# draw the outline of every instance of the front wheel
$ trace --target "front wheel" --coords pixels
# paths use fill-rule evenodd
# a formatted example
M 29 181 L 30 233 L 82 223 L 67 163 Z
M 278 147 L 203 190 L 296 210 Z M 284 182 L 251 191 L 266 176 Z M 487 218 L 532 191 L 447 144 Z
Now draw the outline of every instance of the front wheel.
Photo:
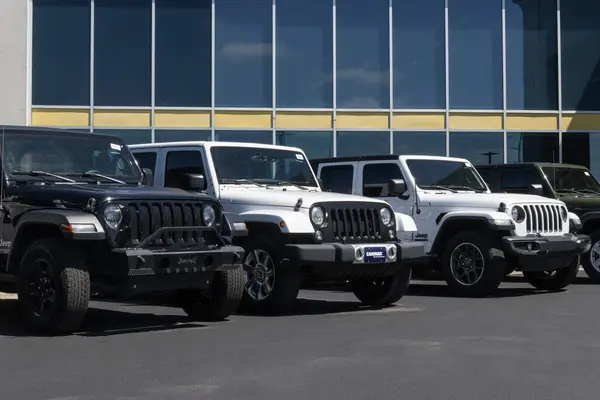
M 600 231 L 595 231 L 588 236 L 590 236 L 592 245 L 590 251 L 582 256 L 582 265 L 586 273 L 591 280 L 595 283 L 600 283 Z
M 395 303 L 399 300 L 407 293 L 411 278 L 411 268 L 407 266 L 402 269 L 391 276 L 377 280 L 367 280 L 353 281 L 352 286 L 353 292 L 358 299 L 363 303 L 370 306 L 383 306 Z
M 579 270 L 580 258 L 578 255 L 575 259 L 570 262 L 568 266 L 561 269 L 550 271 L 523 271 L 523 276 L 531 285 L 540 290 L 551 291 L 558 291 L 570 285 L 576 278 Z
M 440 257 L 441 269 L 445 279 L 451 291 L 460 296 L 483 296 L 491 294 L 500 286 L 506 274 L 507 264 L 504 258 L 495 254 L 495 250 L 499 250 L 500 241 L 489 232 L 472 230 L 458 232 L 449 240 Z

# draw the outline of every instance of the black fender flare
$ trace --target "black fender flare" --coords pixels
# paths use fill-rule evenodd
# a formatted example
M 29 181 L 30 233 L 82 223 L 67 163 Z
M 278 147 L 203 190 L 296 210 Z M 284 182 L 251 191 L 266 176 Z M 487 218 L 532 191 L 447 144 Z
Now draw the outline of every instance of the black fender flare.
M 479 225 L 484 229 L 496 232 L 505 230 L 508 231 L 511 229 L 507 226 L 499 226 L 494 224 L 484 216 L 462 216 L 458 215 L 456 216 L 452 216 L 446 219 L 439 228 L 436 236 L 432 244 L 431 252 L 437 254 L 440 247 L 450 238 L 450 234 L 447 232 L 451 223 L 453 224 L 459 221 L 463 222 L 467 221 Z
M 579 216 L 583 227 L 586 223 L 593 220 L 598 220 L 600 223 L 600 211 L 589 211 L 591 212 L 586 212 L 582 214 Z

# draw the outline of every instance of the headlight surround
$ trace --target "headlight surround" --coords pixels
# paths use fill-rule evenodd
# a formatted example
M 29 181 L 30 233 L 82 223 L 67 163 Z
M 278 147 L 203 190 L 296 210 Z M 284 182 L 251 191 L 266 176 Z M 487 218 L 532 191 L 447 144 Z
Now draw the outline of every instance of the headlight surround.
M 204 224 L 209 227 L 214 225 L 216 220 L 216 212 L 213 206 L 211 205 L 205 205 L 203 208 L 202 212 L 202 216 Z
M 311 209 L 310 213 L 310 217 L 313 224 L 317 226 L 323 226 L 325 223 L 325 213 L 322 207 L 316 206 Z
M 563 206 L 562 208 L 561 206 L 561 215 L 563 222 L 566 222 L 568 218 L 568 212 L 567 208 Z
M 524 222 L 525 218 L 525 213 L 524 209 L 520 206 L 513 206 L 511 210 L 511 216 L 514 221 L 518 223 Z
M 380 216 L 381 220 L 384 225 L 390 227 L 393 223 L 392 214 L 390 210 L 389 209 L 385 207 L 380 210 Z
M 123 220 L 123 213 L 121 209 L 118 205 L 113 204 L 109 204 L 105 209 L 103 215 L 106 225 L 110 228 L 114 230 L 118 230 L 120 225 Z

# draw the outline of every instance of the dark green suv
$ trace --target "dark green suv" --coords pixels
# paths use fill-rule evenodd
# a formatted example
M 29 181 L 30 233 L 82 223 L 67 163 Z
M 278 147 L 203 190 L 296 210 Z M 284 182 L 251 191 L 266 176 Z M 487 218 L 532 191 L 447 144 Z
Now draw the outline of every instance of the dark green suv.
M 581 222 L 571 228 L 591 236 L 592 244 L 590 251 L 583 254 L 581 262 L 588 276 L 596 283 L 600 283 L 600 184 L 588 168 L 579 165 L 548 163 L 515 163 L 511 164 L 477 165 L 477 169 L 487 183 L 492 192 L 519 193 L 535 194 L 562 200 L 567 206 L 569 211 L 579 216 Z

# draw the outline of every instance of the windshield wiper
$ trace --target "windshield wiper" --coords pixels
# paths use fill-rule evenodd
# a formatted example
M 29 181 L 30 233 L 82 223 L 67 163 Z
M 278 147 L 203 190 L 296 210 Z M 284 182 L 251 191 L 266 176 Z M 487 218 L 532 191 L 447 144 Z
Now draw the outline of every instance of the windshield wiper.
M 223 179 L 222 178 L 221 183 L 226 184 L 252 184 L 261 187 L 265 188 L 269 186 L 262 184 L 261 184 L 249 179 Z
M 281 186 L 293 186 L 298 188 L 302 190 L 311 190 L 306 187 L 290 181 L 279 181 L 274 185 Z M 271 184 L 267 185 L 270 186 Z
M 569 189 L 555 189 L 556 192 L 561 193 L 565 193 L 580 194 L 584 194 L 586 193 L 581 190 L 577 189 L 572 189 L 573 188 Z
M 20 171 L 16 170 L 11 172 L 14 175 L 23 175 L 35 177 L 50 177 L 66 182 L 72 183 L 76 183 L 76 181 L 72 179 L 59 175 L 43 171 Z
M 455 193 L 459 192 L 458 191 L 448 186 L 438 185 L 420 185 L 421 188 L 425 189 L 444 190 L 449 191 Z
M 123 184 L 127 184 L 127 183 L 121 180 L 111 177 L 98 173 L 90 171 L 79 174 L 68 174 L 71 175 L 76 175 L 83 178 L 88 178 L 93 177 L 107 180 L 116 183 Z
M 457 185 L 447 185 L 447 187 L 459 190 L 468 190 L 478 192 L 480 193 L 485 191 L 484 189 L 469 187 L 471 186 Z

